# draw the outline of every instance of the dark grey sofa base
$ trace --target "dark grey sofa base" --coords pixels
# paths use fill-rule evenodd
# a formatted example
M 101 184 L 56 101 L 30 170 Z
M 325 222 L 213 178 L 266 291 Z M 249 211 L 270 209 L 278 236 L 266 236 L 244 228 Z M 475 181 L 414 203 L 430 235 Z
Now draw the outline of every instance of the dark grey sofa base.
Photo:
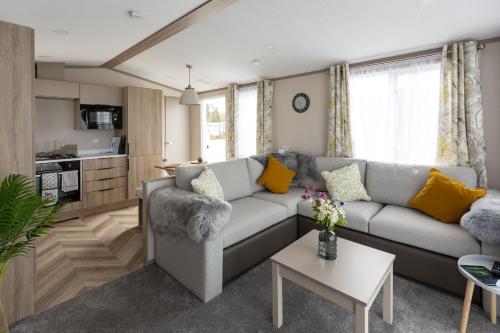
M 343 238 L 381 250 L 391 253 L 396 255 L 394 266 L 394 272 L 399 275 L 428 285 L 448 292 L 463 298 L 466 287 L 466 280 L 459 272 L 457 266 L 457 259 L 452 257 L 425 250 L 404 244 L 385 239 L 365 233 L 337 226 L 336 231 L 337 235 Z M 318 228 L 313 219 L 298 215 L 298 238 L 312 230 Z M 481 297 L 482 293 L 476 292 L 473 297 L 474 302 L 481 304 L 482 300 Z
M 223 283 L 227 282 L 264 260 L 268 258 L 288 245 L 297 240 L 297 216 L 293 216 L 254 235 L 223 250 Z
M 350 229 L 338 227 L 335 232 L 343 238 L 397 255 L 394 265 L 394 273 L 445 291 L 460 297 L 464 296 L 466 281 L 457 268 L 457 259 L 452 257 L 436 253 Z M 313 229 L 319 229 L 313 219 L 299 215 L 289 218 L 223 250 L 223 283 L 226 283 L 285 247 Z M 476 292 L 473 297 L 473 301 L 478 304 L 482 304 L 482 293 Z

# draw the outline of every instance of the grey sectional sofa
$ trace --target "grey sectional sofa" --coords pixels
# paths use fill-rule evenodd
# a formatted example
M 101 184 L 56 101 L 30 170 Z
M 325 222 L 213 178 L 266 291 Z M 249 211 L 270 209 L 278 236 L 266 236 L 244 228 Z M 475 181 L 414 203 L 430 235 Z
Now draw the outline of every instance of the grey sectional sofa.
M 297 186 L 291 187 L 287 194 L 274 194 L 255 183 L 265 168 L 252 158 L 210 164 L 224 190 L 225 200 L 232 204 L 231 218 L 225 227 L 223 234 L 215 240 L 195 244 L 190 239 L 173 240 L 166 236 L 157 237 L 149 231 L 149 259 L 153 260 L 205 302 L 221 293 L 223 284 L 278 251 L 315 227 L 310 204 L 301 198 L 305 185 L 314 185 L 322 190 L 326 190 L 325 182 L 303 179 Z M 334 170 L 354 162 L 358 163 L 362 180 L 372 201 L 347 202 L 345 206 L 348 223 L 346 228 L 337 228 L 337 233 L 342 237 L 396 254 L 395 272 L 399 274 L 458 295 L 463 295 L 465 288 L 465 279 L 458 273 L 456 259 L 467 254 L 487 254 L 500 255 L 500 248 L 482 243 L 457 224 L 445 224 L 408 207 L 408 202 L 425 184 L 430 167 L 400 165 L 341 158 L 315 157 L 318 170 Z M 203 166 L 178 167 L 175 179 L 164 179 L 148 182 L 144 184 L 145 206 L 144 216 L 147 220 L 147 197 L 156 187 L 167 184 L 191 191 L 191 180 L 202 172 Z M 476 187 L 476 172 L 469 168 L 458 168 L 438 167 L 441 171 L 471 187 Z M 481 302 L 481 293 L 475 293 L 475 302 Z

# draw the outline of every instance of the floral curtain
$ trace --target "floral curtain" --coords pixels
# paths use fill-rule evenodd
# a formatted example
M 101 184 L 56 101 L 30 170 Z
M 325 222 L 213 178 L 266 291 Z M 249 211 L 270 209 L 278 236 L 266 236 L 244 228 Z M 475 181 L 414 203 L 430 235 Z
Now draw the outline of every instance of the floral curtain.
M 257 92 L 257 125 L 256 146 L 258 154 L 264 153 L 268 153 L 272 151 L 272 113 L 273 91 L 273 82 L 268 80 L 258 81 Z
M 238 88 L 236 84 L 230 84 L 227 89 L 226 104 L 226 160 L 234 159 L 238 157 L 237 146 L 236 140 L 238 131 Z
M 478 175 L 478 185 L 486 188 L 487 182 L 482 99 L 480 83 L 480 76 L 478 42 L 474 41 L 470 41 L 445 45 L 442 50 L 440 100 L 439 111 L 438 156 L 438 163 L 455 166 L 469 166 L 475 169 Z
M 352 145 L 349 104 L 349 64 L 343 64 L 330 67 L 330 83 L 329 98 L 328 121 L 327 156 L 346 157 L 352 157 Z

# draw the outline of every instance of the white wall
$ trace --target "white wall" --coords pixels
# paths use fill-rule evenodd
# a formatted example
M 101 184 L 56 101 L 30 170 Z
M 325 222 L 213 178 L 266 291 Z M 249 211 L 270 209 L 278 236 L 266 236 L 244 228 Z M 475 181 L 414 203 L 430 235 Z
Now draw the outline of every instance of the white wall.
M 287 145 L 291 150 L 318 155 L 324 155 L 326 151 L 328 87 L 329 83 L 327 73 L 319 73 L 310 75 L 275 81 L 274 86 L 273 109 L 273 145 L 275 150 L 282 146 Z M 292 100 L 295 94 L 303 92 L 310 97 L 310 105 L 308 110 L 303 113 L 298 113 L 293 110 L 292 105 Z
M 485 124 L 487 163 L 487 167 L 489 182 L 489 186 L 500 189 L 500 42 L 487 44 L 482 52 L 481 71 L 481 75 Z
M 190 131 L 191 123 L 190 108 L 187 106 L 179 104 L 179 98 L 175 97 L 166 97 L 165 108 L 165 142 L 169 141 L 173 143 L 169 145 L 165 145 L 165 153 L 164 155 L 167 159 L 169 163 L 183 162 L 191 160 L 190 152 L 191 150 L 191 129 Z
M 273 117 L 273 145 L 275 149 L 287 144 L 293 150 L 323 155 L 326 151 L 328 94 L 329 85 L 327 73 L 320 73 L 275 81 L 274 86 Z M 487 165 L 490 187 L 500 188 L 500 155 L 499 151 L 500 139 L 500 42 L 488 43 L 482 53 L 481 72 L 485 125 L 485 130 L 487 154 Z M 300 92 L 305 92 L 310 98 L 310 109 L 302 114 L 295 113 L 291 105 L 293 96 Z

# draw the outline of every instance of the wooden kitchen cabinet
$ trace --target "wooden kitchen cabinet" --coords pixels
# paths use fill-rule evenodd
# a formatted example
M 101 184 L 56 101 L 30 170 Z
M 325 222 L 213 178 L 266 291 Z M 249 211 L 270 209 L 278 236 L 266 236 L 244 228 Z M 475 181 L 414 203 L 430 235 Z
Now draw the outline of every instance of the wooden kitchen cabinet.
M 141 186 L 143 181 L 163 177 L 163 171 L 153 166 L 161 164 L 162 158 L 163 126 L 163 95 L 161 90 L 133 87 L 125 87 L 123 97 L 124 118 L 125 118 L 124 134 L 127 134 L 129 162 L 128 167 L 128 199 L 135 198 L 135 189 Z
M 162 109 L 162 90 L 133 87 L 124 87 L 124 104 L 128 142 L 129 148 L 128 155 L 133 156 L 162 155 L 162 130 L 163 120 Z
M 80 104 L 96 104 L 105 105 L 122 106 L 122 87 L 116 87 L 108 86 L 85 84 L 81 83 L 79 86 Z
M 142 182 L 145 181 L 160 178 L 163 176 L 163 170 L 155 167 L 155 165 L 162 165 L 162 155 L 151 155 L 149 156 L 133 156 L 129 157 L 128 187 L 128 198 L 130 199 L 135 197 L 135 192 L 136 188 L 142 186 Z
M 0 138 L 2 155 L 0 161 L 0 181 L 10 174 L 21 174 L 34 178 L 35 171 L 34 160 L 35 113 L 34 100 L 34 31 L 30 28 L 0 21 Z M 34 309 L 35 262 L 34 250 L 31 250 L 23 256 L 18 257 L 8 264 L 5 274 L 2 280 L 0 297 L 10 324 L 33 313 Z
M 80 97 L 79 88 L 79 84 L 74 82 L 70 82 L 54 80 L 42 79 L 35 79 L 35 84 L 34 89 L 35 93 L 35 97 L 44 98 L 70 99 L 77 99 Z
M 107 158 L 91 159 L 83 160 L 83 170 L 94 170 L 99 169 L 114 168 L 124 166 L 128 165 L 127 164 L 127 158 L 128 157 L 125 156 L 121 157 L 111 157 Z
M 83 208 L 89 208 L 127 200 L 127 156 L 122 157 L 116 157 L 96 159 L 91 159 L 83 160 L 82 166 L 83 172 L 83 176 L 82 180 L 83 186 Z

